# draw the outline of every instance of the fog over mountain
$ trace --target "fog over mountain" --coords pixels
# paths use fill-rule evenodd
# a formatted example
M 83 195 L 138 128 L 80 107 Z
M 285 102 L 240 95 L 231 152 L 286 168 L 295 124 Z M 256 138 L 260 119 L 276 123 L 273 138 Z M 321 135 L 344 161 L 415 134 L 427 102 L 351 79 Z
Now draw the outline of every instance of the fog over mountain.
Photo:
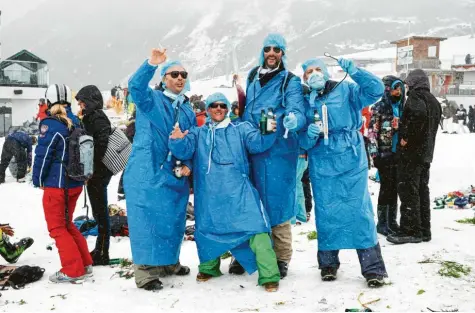
M 388 45 L 389 41 L 407 36 L 409 19 L 412 34 L 439 36 L 457 36 L 471 33 L 471 23 L 475 18 L 475 0 L 450 1 L 446 0 L 402 0 L 394 2 L 371 0 L 251 0 L 247 1 L 237 0 L 214 1 L 208 0 L 162 1 L 130 0 L 85 0 L 76 2 L 60 0 L 22 1 L 1 0 L 2 18 L 5 22 L 1 30 L 2 58 L 8 57 L 22 49 L 28 49 L 50 63 L 50 82 L 64 82 L 76 89 L 86 84 L 96 84 L 104 89 L 109 88 L 134 71 L 148 55 L 151 48 L 162 46 L 168 48 L 170 58 L 179 58 L 186 64 L 194 79 L 231 73 L 236 62 L 241 72 L 256 64 L 263 39 L 268 32 L 282 32 L 288 41 L 289 68 L 293 69 L 298 63 L 309 57 L 320 55 L 327 51 L 336 55 Z M 28 7 L 27 13 L 18 7 Z M 233 61 L 233 48 L 237 61 Z

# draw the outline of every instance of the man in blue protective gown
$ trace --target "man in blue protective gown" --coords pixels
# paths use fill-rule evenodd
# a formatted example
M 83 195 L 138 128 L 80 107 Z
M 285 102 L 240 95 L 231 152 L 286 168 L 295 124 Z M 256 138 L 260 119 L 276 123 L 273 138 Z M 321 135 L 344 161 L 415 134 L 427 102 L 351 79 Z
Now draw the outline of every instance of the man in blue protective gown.
M 183 160 L 193 159 L 195 196 L 195 213 L 196 225 L 195 236 L 200 260 L 198 281 L 206 281 L 213 277 L 222 275 L 220 268 L 220 256 L 229 250 L 249 274 L 254 272 L 257 266 L 259 275 L 258 284 L 264 286 L 267 291 L 276 291 L 279 284 L 280 274 L 269 234 L 271 227 L 270 222 L 261 202 L 257 191 L 252 184 L 249 177 L 250 172 L 248 154 L 261 153 L 270 148 L 275 141 L 276 134 L 261 135 L 259 130 L 248 122 L 234 123 L 226 116 L 231 107 L 230 103 L 222 93 L 214 93 L 206 99 L 206 107 L 210 121 L 199 128 L 193 128 L 188 132 L 183 133 L 177 126 L 170 137 L 169 146 L 172 154 Z
M 309 92 L 305 96 L 307 108 L 307 128 L 300 132 L 301 144 L 308 151 L 310 175 L 315 201 L 315 212 L 318 235 L 318 261 L 323 281 L 334 281 L 340 265 L 338 255 L 340 249 L 356 249 L 360 261 L 362 273 L 369 287 L 382 287 L 387 274 L 377 238 L 372 205 L 368 189 L 368 170 L 364 139 L 359 131 L 362 125 L 361 110 L 379 100 L 384 93 L 384 86 L 379 78 L 363 69 L 357 68 L 351 60 L 339 59 L 338 63 L 355 83 L 344 81 L 338 83 L 330 79 L 328 71 L 323 61 L 319 59 L 310 59 L 303 64 L 304 80 L 309 87 Z M 323 119 L 323 134 L 320 126 L 314 120 L 315 109 Z
M 124 180 L 132 254 L 135 267 L 135 279 L 137 287 L 149 290 L 157 290 L 163 288 L 159 277 L 170 275 L 187 275 L 190 271 L 188 267 L 180 265 L 179 259 L 180 249 L 185 229 L 186 217 L 186 208 L 189 196 L 189 183 L 187 178 L 190 174 L 191 162 L 181 162 L 168 150 L 168 137 L 177 122 L 184 131 L 196 125 L 196 119 L 193 110 L 184 94 L 189 88 L 188 74 L 179 62 L 169 62 L 162 65 L 161 70 L 162 81 L 157 91 L 148 86 L 158 66 L 166 61 L 166 50 L 154 49 L 149 60 L 145 61 L 135 74 L 131 77 L 128 86 L 136 105 L 136 133 L 131 154 L 125 171 Z M 181 177 L 176 177 L 174 170 L 177 164 L 182 164 Z
M 247 121 L 258 128 L 261 112 L 274 114 L 277 122 L 277 139 L 269 150 L 251 156 L 252 180 L 263 202 L 266 211 L 269 216 L 272 229 L 272 237 L 282 279 L 287 275 L 288 265 L 292 256 L 292 238 L 290 221 L 296 214 L 296 190 L 297 162 L 299 154 L 299 144 L 296 132 L 305 126 L 305 113 L 301 83 L 300 79 L 286 69 L 286 40 L 279 34 L 269 34 L 265 39 L 260 53 L 259 66 L 250 71 L 247 82 L 246 103 L 242 121 Z M 239 262 L 233 261 L 230 267 L 230 273 L 238 274 L 242 272 Z M 284 136 L 285 130 L 289 131 L 287 140 Z

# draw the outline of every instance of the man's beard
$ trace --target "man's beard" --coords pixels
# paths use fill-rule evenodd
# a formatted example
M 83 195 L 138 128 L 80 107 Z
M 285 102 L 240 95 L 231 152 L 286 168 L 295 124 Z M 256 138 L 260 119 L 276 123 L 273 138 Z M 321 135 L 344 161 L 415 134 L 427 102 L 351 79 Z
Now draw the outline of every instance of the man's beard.
M 274 64 L 273 65 L 269 65 L 267 61 L 268 58 L 266 58 L 265 61 L 265 67 L 269 69 L 275 69 L 280 66 L 281 61 L 277 59 L 274 60 L 276 60 Z

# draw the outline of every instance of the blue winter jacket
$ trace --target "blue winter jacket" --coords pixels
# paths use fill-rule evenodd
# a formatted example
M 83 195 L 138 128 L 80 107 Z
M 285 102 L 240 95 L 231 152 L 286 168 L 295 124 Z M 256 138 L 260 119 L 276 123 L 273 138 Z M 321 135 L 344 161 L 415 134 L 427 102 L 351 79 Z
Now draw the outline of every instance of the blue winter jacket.
M 7 137 L 16 140 L 21 146 L 27 150 L 28 167 L 31 167 L 32 161 L 32 141 L 29 135 L 26 133 L 22 131 L 16 131 L 11 134 Z
M 38 144 L 35 150 L 35 158 L 33 168 L 33 185 L 36 187 L 69 188 L 80 187 L 84 183 L 68 179 L 66 187 L 66 174 L 65 167 L 68 162 L 68 140 L 70 133 L 66 123 L 54 117 L 49 117 L 42 120 L 39 125 L 40 133 L 38 140 Z

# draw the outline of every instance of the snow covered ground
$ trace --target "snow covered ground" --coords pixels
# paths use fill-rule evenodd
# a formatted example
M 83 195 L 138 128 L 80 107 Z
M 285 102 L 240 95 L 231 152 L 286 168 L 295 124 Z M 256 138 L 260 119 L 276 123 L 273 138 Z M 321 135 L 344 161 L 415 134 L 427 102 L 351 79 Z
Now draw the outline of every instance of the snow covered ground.
M 27 184 L 17 184 L 7 171 L 7 183 L 0 185 L 0 221 L 11 223 L 16 232 L 12 242 L 29 235 L 35 239 L 33 246 L 20 258 L 18 265 L 37 265 L 46 268 L 45 275 L 41 281 L 28 285 L 25 289 L 1 291 L 0 312 L 76 312 L 170 311 L 179 312 L 204 311 L 237 312 L 256 311 L 289 312 L 342 311 L 346 308 L 359 307 L 357 297 L 363 292 L 362 302 L 381 299 L 370 307 L 376 311 L 427 311 L 427 307 L 436 310 L 457 308 L 461 311 L 475 311 L 475 251 L 473 243 L 475 236 L 475 226 L 460 224 L 454 220 L 474 216 L 474 210 L 433 210 L 433 240 L 428 243 L 395 246 L 380 237 L 383 255 L 392 284 L 376 290 L 368 289 L 361 274 L 356 251 L 341 251 L 341 265 L 337 282 L 325 283 L 321 281 L 316 258 L 317 240 L 308 241 L 306 233 L 315 229 L 314 222 L 301 226 L 293 226 L 294 252 L 288 277 L 282 281 L 278 293 L 267 293 L 257 285 L 257 275 L 239 277 L 227 275 L 228 258 L 222 262 L 221 269 L 225 275 L 204 283 L 195 282 L 198 260 L 195 243 L 187 241 L 182 246 L 181 262 L 191 267 L 191 276 L 164 278 L 164 289 L 156 294 L 135 288 L 134 279 L 127 280 L 113 275 L 120 269 L 116 267 L 95 267 L 93 280 L 80 285 L 57 285 L 49 283 L 47 277 L 59 268 L 60 264 L 56 248 L 49 252 L 45 246 L 50 243 L 41 203 L 42 191 Z M 475 134 L 459 135 L 440 134 L 437 139 L 436 154 L 431 173 L 431 193 L 433 197 L 454 190 L 464 188 L 475 182 L 475 165 L 473 159 L 475 151 Z M 460 262 L 473 268 L 472 273 L 458 279 L 438 276 L 439 264 L 417 264 L 427 258 Z M 129 238 L 112 238 L 110 257 L 131 257 Z M 109 188 L 110 204 L 115 202 L 119 176 L 114 176 Z M 370 190 L 376 203 L 379 185 L 370 181 Z M 76 207 L 76 215 L 85 214 L 81 197 Z M 95 237 L 89 237 L 88 243 L 92 250 Z

